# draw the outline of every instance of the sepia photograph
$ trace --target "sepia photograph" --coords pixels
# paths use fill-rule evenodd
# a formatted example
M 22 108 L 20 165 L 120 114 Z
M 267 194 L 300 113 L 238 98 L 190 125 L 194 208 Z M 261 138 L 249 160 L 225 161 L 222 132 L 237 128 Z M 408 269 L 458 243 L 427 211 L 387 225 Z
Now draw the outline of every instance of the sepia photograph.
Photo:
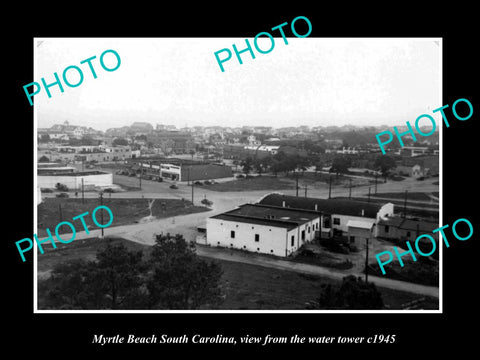
M 25 107 L 34 104 L 34 237 L 16 242 L 20 262 L 33 252 L 35 313 L 77 312 L 312 313 L 360 312 L 435 313 L 442 312 L 442 160 L 442 77 L 442 38 L 321 38 L 307 36 L 306 23 L 299 18 L 295 30 L 285 27 L 285 37 L 274 31 L 259 37 L 72 38 L 34 37 L 34 78 L 25 88 Z M 457 119 L 468 117 L 469 101 L 449 103 Z M 467 225 L 456 224 L 459 236 L 465 237 Z

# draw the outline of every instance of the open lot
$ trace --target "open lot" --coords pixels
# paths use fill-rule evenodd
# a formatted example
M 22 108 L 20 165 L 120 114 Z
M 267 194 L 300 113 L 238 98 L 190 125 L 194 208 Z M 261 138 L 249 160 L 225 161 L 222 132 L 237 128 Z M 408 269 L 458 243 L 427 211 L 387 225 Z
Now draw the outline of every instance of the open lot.
M 305 303 L 314 300 L 319 296 L 322 284 L 340 284 L 340 282 L 326 277 L 308 275 L 295 272 L 276 269 L 260 266 L 222 260 L 205 258 L 208 261 L 214 261 L 220 263 L 223 269 L 222 284 L 223 291 L 226 296 L 219 309 L 249 309 L 290 310 L 305 309 Z M 56 249 L 52 249 L 49 245 L 45 245 L 45 253 L 38 256 L 38 306 L 41 310 L 46 290 L 44 280 L 55 264 L 77 258 L 94 259 L 97 250 L 105 245 L 107 241 L 91 238 L 60 246 Z M 400 309 L 402 304 L 419 298 L 421 296 L 405 292 L 378 287 L 386 304 L 391 309 Z M 123 243 L 130 249 L 143 250 L 146 257 L 152 247 L 121 239 L 116 239 L 113 241 Z M 438 309 L 438 299 L 428 298 L 424 305 L 424 309 Z
M 86 223 L 88 228 L 97 228 L 92 219 L 91 214 L 94 209 L 100 205 L 99 199 L 91 198 L 85 198 L 83 204 L 81 199 L 69 198 L 46 198 L 38 207 L 38 224 L 37 235 L 42 236 L 47 236 L 45 228 L 49 228 L 53 232 L 57 224 L 62 221 L 67 221 L 72 222 L 72 218 L 88 211 L 88 215 L 84 217 Z M 110 208 L 114 217 L 112 224 L 109 226 L 117 226 L 135 223 L 139 221 L 143 218 L 150 215 L 149 204 L 150 199 L 134 198 L 135 199 L 119 198 L 111 198 L 104 197 L 103 204 Z M 203 206 L 192 206 L 191 202 L 174 199 L 155 199 L 152 206 L 152 215 L 156 218 L 164 218 L 201 212 L 210 210 Z M 77 231 L 84 230 L 79 220 L 73 221 L 76 226 Z M 109 216 L 105 210 L 104 217 L 104 223 L 108 222 Z M 96 214 L 97 221 L 100 221 L 100 210 Z M 70 231 L 69 227 L 65 226 L 66 230 Z

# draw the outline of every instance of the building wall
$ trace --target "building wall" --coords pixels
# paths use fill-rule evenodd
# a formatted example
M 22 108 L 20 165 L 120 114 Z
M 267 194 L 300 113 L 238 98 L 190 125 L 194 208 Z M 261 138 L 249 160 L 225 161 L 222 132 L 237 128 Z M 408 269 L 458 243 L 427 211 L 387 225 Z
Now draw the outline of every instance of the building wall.
M 349 220 L 358 221 L 370 221 L 375 224 L 376 220 L 375 219 L 364 217 L 352 216 L 348 215 L 332 214 L 331 217 L 330 226 L 331 224 L 331 229 L 335 229 L 341 231 L 342 231 L 342 235 L 348 236 L 348 231 L 349 229 L 347 225 Z M 323 216 L 322 219 L 322 223 L 321 221 L 322 229 L 322 230 L 327 229 L 329 229 L 324 227 Z M 340 223 L 339 224 L 335 224 L 334 218 L 335 219 L 339 219 Z
M 275 227 L 271 226 L 245 223 L 230 221 L 222 219 L 207 218 L 207 238 L 206 242 L 208 245 L 239 249 L 285 257 L 290 255 L 296 251 L 305 244 L 312 241 L 315 237 L 316 231 L 320 226 L 320 219 L 318 218 L 299 226 L 289 231 L 285 228 Z M 231 231 L 235 231 L 235 238 L 231 239 Z M 259 241 L 255 242 L 255 234 L 259 235 Z M 304 232 L 304 239 L 302 239 L 302 232 Z
M 385 203 L 380 209 L 377 214 L 376 221 L 377 219 L 377 223 L 380 219 L 380 218 L 391 217 L 394 215 L 394 204 L 392 203 Z
M 396 226 L 389 225 L 387 233 L 385 224 L 379 224 L 377 227 L 378 231 L 376 236 L 392 240 L 409 241 L 411 242 L 412 246 L 417 237 L 417 229 L 402 229 Z M 418 231 L 418 236 L 424 234 L 428 234 L 434 238 L 438 243 L 438 232 L 434 233 L 425 231 Z
M 84 180 L 84 186 L 97 186 L 95 187 L 111 186 L 113 183 L 113 175 L 110 173 L 102 173 L 104 174 L 89 175 L 67 176 L 43 175 L 39 175 L 37 178 L 38 188 L 55 188 L 55 183 L 60 183 L 66 185 L 69 189 L 76 190 L 81 189 L 82 183 L 82 177 Z
M 267 226 L 263 225 L 235 222 L 222 219 L 207 218 L 207 244 L 213 246 L 225 247 L 230 248 L 240 249 L 252 252 L 256 252 L 275 255 L 284 257 L 292 251 L 290 244 L 287 240 L 287 229 L 285 228 Z M 255 242 L 255 234 L 259 234 L 259 241 Z M 231 231 L 235 231 L 235 238 L 231 238 Z
M 187 181 L 188 177 L 189 177 L 191 181 L 216 179 L 232 177 L 233 175 L 232 170 L 230 166 L 226 166 L 211 164 L 202 164 L 198 165 L 188 165 L 182 166 L 181 171 L 180 181 Z M 187 173 L 190 171 L 190 174 Z

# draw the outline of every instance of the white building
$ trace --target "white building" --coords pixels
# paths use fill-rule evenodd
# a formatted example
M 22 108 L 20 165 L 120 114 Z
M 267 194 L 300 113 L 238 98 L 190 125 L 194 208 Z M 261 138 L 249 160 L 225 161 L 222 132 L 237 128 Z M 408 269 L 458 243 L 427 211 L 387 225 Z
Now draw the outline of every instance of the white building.
M 110 173 L 98 171 L 86 171 L 82 172 L 60 173 L 37 175 L 37 186 L 40 188 L 48 188 L 53 189 L 58 182 L 65 185 L 71 190 L 80 190 L 82 186 L 82 179 L 84 188 L 89 189 L 94 188 L 111 187 L 113 184 L 113 175 Z
M 306 243 L 312 241 L 315 237 L 316 232 L 320 227 L 320 214 L 314 211 L 304 210 L 294 210 L 258 204 L 245 204 L 233 210 L 211 217 L 207 219 L 207 229 L 206 244 L 212 246 L 225 247 L 285 257 L 290 255 Z

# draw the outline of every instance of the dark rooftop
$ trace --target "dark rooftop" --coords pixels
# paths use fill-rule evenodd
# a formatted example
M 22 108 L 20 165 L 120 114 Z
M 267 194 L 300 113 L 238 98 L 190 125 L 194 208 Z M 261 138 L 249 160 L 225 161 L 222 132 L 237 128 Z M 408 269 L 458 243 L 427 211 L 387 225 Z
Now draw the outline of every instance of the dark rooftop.
M 318 212 L 302 210 L 296 210 L 277 207 L 272 207 L 259 204 L 245 204 L 233 210 L 211 217 L 217 219 L 221 219 L 269 226 L 286 228 L 290 230 L 302 224 L 312 220 L 321 216 Z
M 331 199 L 309 198 L 278 194 L 269 194 L 262 199 L 259 204 L 282 207 L 285 201 L 285 208 L 311 210 L 321 212 L 319 213 L 346 215 L 362 217 L 362 210 L 363 212 L 363 217 L 376 218 L 378 212 L 382 206 L 381 204 L 377 204 L 354 200 L 342 199 Z

